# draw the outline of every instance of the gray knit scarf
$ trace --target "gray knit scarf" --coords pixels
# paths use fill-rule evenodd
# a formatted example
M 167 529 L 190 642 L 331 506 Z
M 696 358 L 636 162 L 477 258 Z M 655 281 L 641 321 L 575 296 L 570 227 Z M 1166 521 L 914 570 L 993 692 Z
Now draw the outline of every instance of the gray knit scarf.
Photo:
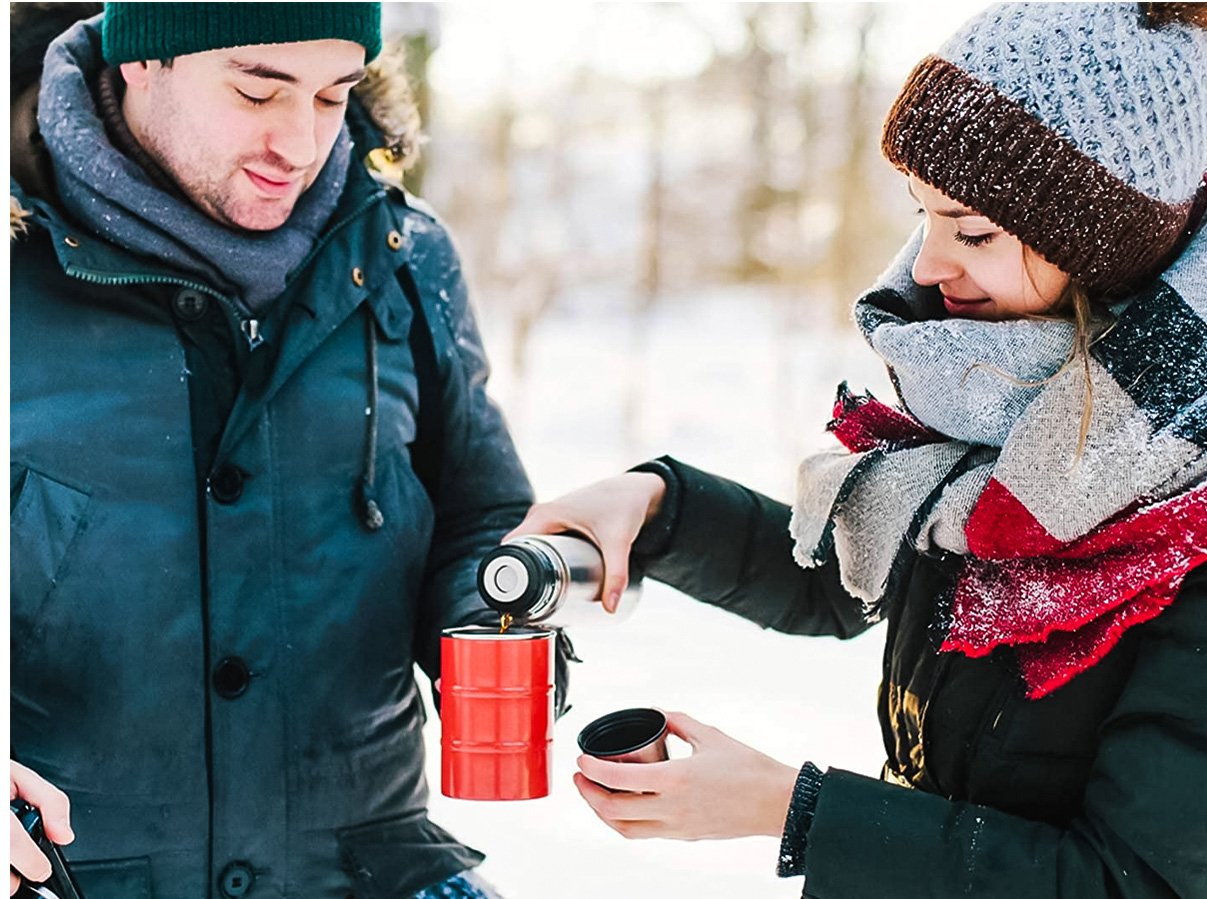
M 1074 340 L 1071 324 L 1052 320 L 982 321 L 945 317 L 937 290 L 918 287 L 909 273 L 922 241 L 920 228 L 870 291 L 856 303 L 855 317 L 861 332 L 889 367 L 907 418 L 933 432 L 930 438 L 868 445 L 865 452 L 838 450 L 811 456 L 802 462 L 791 528 L 797 561 L 809 568 L 836 553 L 845 589 L 876 610 L 885 597 L 901 547 L 993 558 L 1030 554 L 1033 547 L 1067 545 L 1125 510 L 1167 498 L 1202 484 L 1207 474 L 1207 230 L 1201 230 L 1167 271 L 1112 308 L 1119 318 L 1092 350 L 1093 417 L 1080 454 L 1078 436 L 1086 376 L 1081 365 L 1065 366 Z M 970 526 L 974 511 L 1003 507 L 996 535 L 985 513 Z M 970 549 L 969 534 L 979 542 Z
M 96 83 L 104 64 L 100 54 L 99 16 L 73 26 L 50 45 L 46 53 L 38 109 L 38 125 L 51 157 L 60 200 L 71 215 L 101 237 L 142 256 L 151 257 L 210 284 L 252 312 L 260 312 L 283 291 L 293 270 L 304 260 L 332 214 L 343 189 L 352 146 L 346 125 L 314 184 L 302 195 L 285 225 L 268 232 L 236 231 L 217 222 L 157 180 L 157 176 L 117 149 L 109 139 L 89 85 Z

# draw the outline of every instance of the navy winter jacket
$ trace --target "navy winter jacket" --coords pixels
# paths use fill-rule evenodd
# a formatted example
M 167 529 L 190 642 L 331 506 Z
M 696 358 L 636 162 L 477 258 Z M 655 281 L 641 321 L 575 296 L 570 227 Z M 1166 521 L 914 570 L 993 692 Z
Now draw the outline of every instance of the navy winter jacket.
M 382 188 L 355 159 L 338 209 L 310 259 L 265 319 L 251 324 L 226 296 L 149 258 L 136 258 L 80 229 L 47 198 L 13 182 L 14 198 L 29 215 L 11 247 L 11 755 L 70 794 L 77 840 L 67 851 L 88 899 L 194 899 L 209 896 L 400 897 L 480 862 L 481 857 L 426 819 L 422 707 L 413 664 L 438 677 L 440 629 L 489 617 L 474 587 L 477 561 L 526 513 L 532 494 L 503 420 L 485 393 L 487 367 L 455 251 L 442 224 L 395 189 Z M 426 488 L 413 464 L 420 397 L 435 404 L 437 465 Z M 426 328 L 438 383 L 418 384 L 409 334 Z

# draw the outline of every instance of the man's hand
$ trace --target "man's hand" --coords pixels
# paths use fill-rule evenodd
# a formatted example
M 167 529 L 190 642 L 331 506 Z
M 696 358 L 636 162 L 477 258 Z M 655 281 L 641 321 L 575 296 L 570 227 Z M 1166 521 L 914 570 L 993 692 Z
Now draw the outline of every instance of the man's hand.
M 691 744 L 694 753 L 688 758 L 643 764 L 611 762 L 584 755 L 578 758 L 579 772 L 573 779 L 581 795 L 604 822 L 627 838 L 724 839 L 756 835 L 781 836 L 797 775 L 797 771 L 683 714 L 667 713 L 668 731 Z
M 10 801 L 20 798 L 39 809 L 47 838 L 57 844 L 66 844 L 75 840 L 69 821 L 70 812 L 68 796 L 25 766 L 10 760 Z M 49 878 L 52 872 L 50 862 L 23 828 L 15 816 L 10 811 L 10 896 L 16 893 L 23 877 L 31 882 L 42 882 Z

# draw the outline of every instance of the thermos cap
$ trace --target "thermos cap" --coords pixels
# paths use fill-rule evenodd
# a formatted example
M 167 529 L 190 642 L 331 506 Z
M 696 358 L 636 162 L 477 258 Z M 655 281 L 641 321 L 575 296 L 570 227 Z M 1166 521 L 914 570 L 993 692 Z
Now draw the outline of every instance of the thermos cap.
M 548 564 L 532 550 L 522 545 L 504 544 L 491 551 L 480 563 L 477 576 L 479 592 L 488 605 L 501 611 L 513 608 L 522 613 L 536 605 L 542 600 L 548 573 Z
M 598 718 L 583 727 L 578 736 L 579 747 L 584 753 L 600 758 L 607 758 L 634 753 L 663 738 L 667 731 L 667 720 L 663 712 L 652 708 L 630 708 L 613 712 Z

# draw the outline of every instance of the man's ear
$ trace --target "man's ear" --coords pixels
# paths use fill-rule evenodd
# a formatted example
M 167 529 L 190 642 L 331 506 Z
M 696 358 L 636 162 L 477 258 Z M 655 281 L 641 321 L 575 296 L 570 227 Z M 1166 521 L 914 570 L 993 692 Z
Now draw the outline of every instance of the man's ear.
M 149 61 L 135 61 L 120 64 L 119 69 L 127 87 L 137 89 L 147 88 L 150 78 L 150 66 L 153 64 Z

